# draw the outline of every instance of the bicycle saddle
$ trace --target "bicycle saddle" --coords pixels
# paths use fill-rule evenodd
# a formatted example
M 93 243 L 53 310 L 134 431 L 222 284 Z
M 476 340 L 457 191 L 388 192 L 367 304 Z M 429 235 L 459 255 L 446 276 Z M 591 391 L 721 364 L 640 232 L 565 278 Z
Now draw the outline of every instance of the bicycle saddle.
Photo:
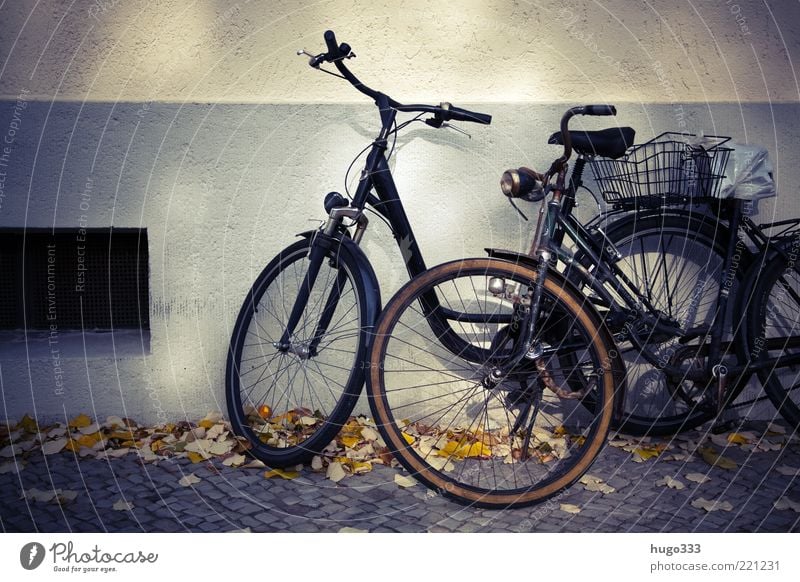
M 597 131 L 570 131 L 573 149 L 580 154 L 589 155 L 597 155 L 614 159 L 620 158 L 633 143 L 636 131 L 630 127 L 615 127 Z M 555 132 L 549 137 L 548 144 L 564 145 L 561 132 Z

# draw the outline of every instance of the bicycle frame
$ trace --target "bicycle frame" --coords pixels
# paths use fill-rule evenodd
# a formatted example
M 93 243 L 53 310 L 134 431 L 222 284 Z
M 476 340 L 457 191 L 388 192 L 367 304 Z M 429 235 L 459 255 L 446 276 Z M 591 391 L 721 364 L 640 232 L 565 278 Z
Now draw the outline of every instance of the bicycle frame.
M 385 95 L 379 93 L 377 102 L 381 119 L 381 130 L 371 146 L 350 206 L 332 209 L 328 219 L 322 230 L 304 234 L 314 236 L 315 243 L 310 252 L 308 268 L 282 337 L 275 347 L 284 351 L 297 352 L 291 342 L 291 337 L 302 316 L 326 253 L 334 245 L 341 244 L 347 237 L 358 245 L 369 221 L 363 213 L 368 205 L 387 220 L 403 256 L 409 277 L 412 278 L 428 269 L 403 206 L 386 157 L 389 136 L 395 123 L 397 111 L 416 110 L 421 106 L 392 106 Z M 512 315 L 488 314 L 489 315 L 460 313 L 441 306 L 435 292 L 422 297 L 423 311 L 433 331 L 451 351 L 469 359 L 474 349 L 454 332 L 447 322 L 498 324 L 511 323 Z M 303 356 L 315 355 L 319 341 L 325 333 L 338 303 L 340 290 L 344 282 L 342 273 L 331 290 L 314 333 L 315 340 Z M 375 287 L 376 300 L 380 306 L 380 291 Z M 350 237 L 348 229 L 356 225 L 356 233 Z M 345 218 L 354 222 L 344 225 Z

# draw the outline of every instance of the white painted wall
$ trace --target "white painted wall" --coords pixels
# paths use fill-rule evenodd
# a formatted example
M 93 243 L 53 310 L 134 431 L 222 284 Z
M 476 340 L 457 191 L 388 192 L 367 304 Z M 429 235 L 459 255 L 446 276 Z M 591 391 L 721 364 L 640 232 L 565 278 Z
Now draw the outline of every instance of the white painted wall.
M 329 26 L 359 54 L 351 66 L 367 82 L 402 101 L 436 102 L 445 99 L 495 115 L 492 127 L 465 126 L 473 138 L 420 125 L 397 141 L 396 179 L 428 264 L 482 252 L 483 246 L 526 247 L 527 229 L 499 193 L 497 182 L 503 169 L 521 164 L 543 168 L 559 150 L 545 143 L 566 106 L 593 101 L 615 102 L 621 111 L 617 123 L 634 126 L 643 140 L 686 123 L 686 129 L 726 135 L 769 147 L 777 171 L 780 199 L 761 208 L 761 217 L 800 215 L 794 186 L 798 181 L 798 90 L 791 62 L 800 58 L 800 35 L 789 27 L 799 17 L 798 3 L 722 2 L 699 6 L 681 3 L 583 2 L 559 13 L 558 2 L 470 2 L 435 5 L 421 2 L 201 2 L 76 1 L 69 10 L 53 1 L 31 7 L 9 2 L 0 7 L 0 141 L 13 133 L 0 208 L 0 227 L 77 226 L 87 179 L 93 180 L 89 226 L 147 227 L 150 239 L 152 333 L 149 351 L 127 338 L 84 355 L 80 342 L 61 362 L 67 384 L 65 394 L 55 394 L 53 360 L 41 344 L 0 348 L 5 413 L 13 418 L 34 409 L 41 417 L 88 410 L 100 415 L 123 412 L 148 422 L 161 416 L 193 418 L 224 406 L 222 373 L 229 330 L 246 288 L 263 265 L 298 232 L 322 218 L 321 199 L 330 189 L 342 189 L 345 167 L 376 133 L 375 109 L 343 82 L 308 69 L 293 49 L 323 50 L 322 33 Z M 400 256 L 385 228 L 375 219 L 363 245 L 377 267 L 385 299 L 405 280 Z M 586 127 L 603 127 L 609 119 L 586 121 Z

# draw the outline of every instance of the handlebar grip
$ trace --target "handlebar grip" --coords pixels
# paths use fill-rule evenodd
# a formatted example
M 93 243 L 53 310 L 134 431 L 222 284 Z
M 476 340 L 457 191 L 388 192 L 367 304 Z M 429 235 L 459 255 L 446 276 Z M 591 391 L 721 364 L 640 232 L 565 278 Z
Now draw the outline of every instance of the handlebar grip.
M 338 56 L 339 48 L 336 40 L 335 33 L 331 30 L 327 30 L 324 34 L 324 38 L 327 46 L 328 52 L 331 57 L 335 57 Z
M 491 124 L 492 116 L 488 114 L 479 113 L 456 107 L 450 106 L 447 112 L 447 118 L 450 119 L 460 121 L 473 122 L 487 125 Z
M 603 116 L 616 115 L 617 113 L 615 106 L 611 105 L 587 105 L 583 107 L 582 114 L 586 115 L 595 116 Z

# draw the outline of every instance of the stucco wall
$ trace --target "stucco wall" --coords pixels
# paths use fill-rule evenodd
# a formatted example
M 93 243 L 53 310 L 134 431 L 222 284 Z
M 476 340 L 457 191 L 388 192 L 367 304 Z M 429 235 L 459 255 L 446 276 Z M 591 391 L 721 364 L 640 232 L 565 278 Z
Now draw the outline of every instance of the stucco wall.
M 800 16 L 797 3 L 721 2 L 710 4 L 622 2 L 572 3 L 561 12 L 556 2 L 468 2 L 440 6 L 421 2 L 244 2 L 98 2 L 76 1 L 69 10 L 55 2 L 40 3 L 34 12 L 16 2 L 1 7 L 0 139 L 11 138 L 0 215 L 0 227 L 75 227 L 85 213 L 89 226 L 147 227 L 150 241 L 151 334 L 147 344 L 125 336 L 84 351 L 80 338 L 61 337 L 68 349 L 60 362 L 67 389 L 56 393 L 53 360 L 41 344 L 7 343 L 0 351 L 5 413 L 14 418 L 31 409 L 47 417 L 88 410 L 100 415 L 120 412 L 145 420 L 186 415 L 191 418 L 224 407 L 222 374 L 229 331 L 245 290 L 261 267 L 298 232 L 322 220 L 321 199 L 328 190 L 343 188 L 344 169 L 376 133 L 377 111 L 343 82 L 309 69 L 294 49 L 322 50 L 322 31 L 329 26 L 360 55 L 350 64 L 364 80 L 402 101 L 436 102 L 445 99 L 495 115 L 490 128 L 460 124 L 472 137 L 419 125 L 400 137 L 394 163 L 398 185 L 428 264 L 482 252 L 483 246 L 526 247 L 527 227 L 500 195 L 496 184 L 503 169 L 521 164 L 543 168 L 559 150 L 545 144 L 567 105 L 611 101 L 621 109 L 616 123 L 634 126 L 641 140 L 671 129 L 702 131 L 768 146 L 776 169 L 780 198 L 761 207 L 761 217 L 800 215 L 794 187 L 800 177 L 798 90 L 791 59 L 800 57 L 800 35 L 788 27 Z M 374 219 L 363 246 L 377 267 L 385 300 L 404 280 L 402 260 L 387 229 Z M 608 118 L 583 122 L 596 129 L 613 123 Z M 90 182 L 89 209 L 80 208 Z

